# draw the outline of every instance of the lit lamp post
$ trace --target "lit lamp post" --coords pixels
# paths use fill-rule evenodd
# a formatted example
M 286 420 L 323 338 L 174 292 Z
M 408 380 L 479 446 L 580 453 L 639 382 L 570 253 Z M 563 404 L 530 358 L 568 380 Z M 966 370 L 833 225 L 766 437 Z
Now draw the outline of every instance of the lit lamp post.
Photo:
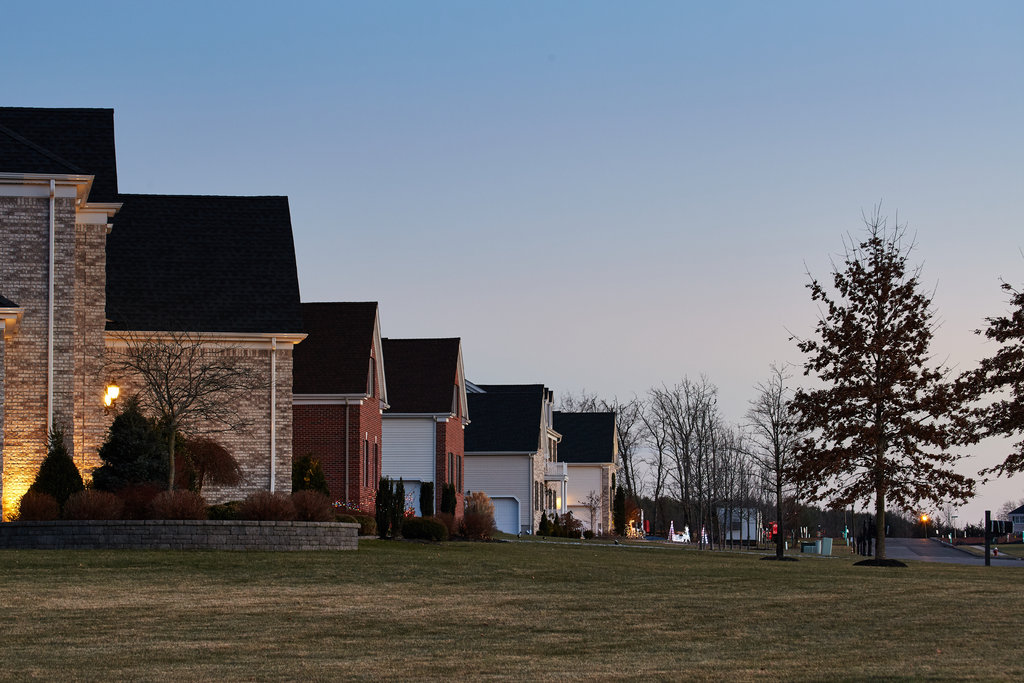
M 958 532 L 957 529 L 957 523 L 958 515 L 952 515 L 953 525 L 953 533 L 954 541 L 957 537 Z
M 103 399 L 104 405 L 109 408 L 118 397 L 119 396 L 120 388 L 115 384 L 112 383 L 107 386 Z
M 927 538 L 927 524 L 930 517 L 926 514 L 921 514 L 920 518 L 924 528 L 924 538 Z

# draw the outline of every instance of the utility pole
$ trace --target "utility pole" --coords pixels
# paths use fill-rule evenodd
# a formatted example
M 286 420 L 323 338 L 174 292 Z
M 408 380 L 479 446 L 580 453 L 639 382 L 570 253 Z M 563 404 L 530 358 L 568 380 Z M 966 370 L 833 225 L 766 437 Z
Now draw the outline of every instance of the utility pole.
M 985 527 L 984 531 L 985 545 L 985 566 L 991 566 L 990 549 L 991 551 L 991 512 L 987 509 L 985 512 Z

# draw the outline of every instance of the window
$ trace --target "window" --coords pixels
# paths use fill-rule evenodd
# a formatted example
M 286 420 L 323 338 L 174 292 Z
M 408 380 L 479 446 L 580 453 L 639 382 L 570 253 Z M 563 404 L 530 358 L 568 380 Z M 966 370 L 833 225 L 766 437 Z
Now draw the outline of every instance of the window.
M 463 480 L 463 460 L 464 456 L 459 456 L 456 461 L 457 463 L 457 486 L 458 490 L 462 490 L 464 485 Z
M 367 438 L 364 442 L 364 486 L 369 486 L 370 464 L 369 456 L 370 452 L 369 447 L 369 442 Z
M 379 445 L 375 442 L 373 450 L 373 469 L 374 475 L 371 479 L 371 484 L 379 480 L 380 459 L 379 456 Z
M 455 465 L 454 464 L 454 453 L 449 452 L 448 457 L 448 461 L 447 476 L 446 478 L 449 483 L 455 483 L 454 478 Z
M 457 383 L 454 387 L 452 403 L 452 407 L 451 411 L 453 415 L 459 415 L 459 393 L 459 386 Z
M 369 360 L 369 365 L 367 381 L 367 395 L 371 397 L 374 396 L 375 360 L 371 357 Z

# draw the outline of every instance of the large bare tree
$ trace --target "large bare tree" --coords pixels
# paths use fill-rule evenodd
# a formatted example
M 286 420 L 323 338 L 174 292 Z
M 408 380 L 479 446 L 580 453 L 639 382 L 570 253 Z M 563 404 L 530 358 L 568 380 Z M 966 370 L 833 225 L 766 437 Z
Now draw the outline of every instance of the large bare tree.
M 252 421 L 241 408 L 250 392 L 265 389 L 268 385 L 265 373 L 241 362 L 235 348 L 205 337 L 199 333 L 165 332 L 143 335 L 125 331 L 107 348 L 106 357 L 108 372 L 125 377 L 128 382 L 137 385 L 140 407 L 158 420 L 166 435 L 168 454 L 168 488 L 173 490 L 175 481 L 175 457 L 177 434 L 196 435 L 242 429 L 251 425 Z
M 964 503 L 973 493 L 974 481 L 952 470 L 961 456 L 953 451 L 957 434 L 951 419 L 960 413 L 961 404 L 943 367 L 931 367 L 930 346 L 933 335 L 932 296 L 921 289 L 920 270 L 907 265 L 913 242 L 905 240 L 905 227 L 888 228 L 878 209 L 865 219 L 866 235 L 859 244 L 848 241 L 842 265 L 833 268 L 831 289 L 813 277 L 808 285 L 813 300 L 824 307 L 813 338 L 796 340 L 805 357 L 804 374 L 818 377 L 822 388 L 798 390 L 793 399 L 797 429 L 807 436 L 799 442 L 792 471 L 811 501 L 825 501 L 839 508 L 857 501 L 874 502 L 876 531 L 877 561 L 885 561 L 885 514 L 887 504 L 913 510 L 923 501 Z
M 771 364 L 769 378 L 757 385 L 755 398 L 751 402 L 746 415 L 751 454 L 765 489 L 771 491 L 774 500 L 776 520 L 779 526 L 776 538 L 776 558 L 781 560 L 784 556 L 784 525 L 783 500 L 789 486 L 787 474 L 798 439 L 795 427 L 795 418 L 790 409 L 791 390 L 787 386 L 787 380 L 791 378 L 779 365 Z

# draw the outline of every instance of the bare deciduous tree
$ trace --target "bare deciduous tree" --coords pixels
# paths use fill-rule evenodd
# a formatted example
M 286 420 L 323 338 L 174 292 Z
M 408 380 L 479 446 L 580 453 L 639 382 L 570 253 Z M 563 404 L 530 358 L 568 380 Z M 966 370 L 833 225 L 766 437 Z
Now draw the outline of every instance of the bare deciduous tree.
M 123 375 L 139 385 L 139 400 L 143 410 L 156 417 L 166 432 L 169 470 L 168 489 L 174 489 L 176 440 L 178 433 L 189 435 L 237 430 L 250 426 L 252 422 L 240 409 L 248 393 L 268 387 L 268 383 L 263 373 L 245 365 L 233 354 L 234 348 L 203 337 L 200 333 L 166 332 L 144 336 L 131 332 L 124 332 L 107 350 L 106 356 L 108 372 Z
M 559 410 L 566 412 L 614 412 L 616 416 L 616 433 L 618 444 L 620 480 L 628 497 L 635 500 L 643 493 L 642 476 L 638 469 L 641 459 L 640 451 L 644 438 L 642 420 L 640 416 L 644 408 L 643 401 L 635 397 L 627 401 L 620 401 L 616 396 L 610 401 L 599 398 L 596 394 L 587 392 L 584 388 L 579 394 L 566 393 L 561 396 Z
M 789 484 L 787 473 L 797 441 L 797 433 L 795 429 L 795 419 L 790 411 L 790 391 L 785 384 L 789 378 L 779 366 L 772 364 L 769 378 L 756 386 L 757 393 L 747 412 L 747 423 L 749 431 L 750 452 L 765 488 L 771 491 L 775 504 L 776 520 L 779 526 L 776 538 L 776 559 L 784 558 L 784 526 L 783 501 Z

